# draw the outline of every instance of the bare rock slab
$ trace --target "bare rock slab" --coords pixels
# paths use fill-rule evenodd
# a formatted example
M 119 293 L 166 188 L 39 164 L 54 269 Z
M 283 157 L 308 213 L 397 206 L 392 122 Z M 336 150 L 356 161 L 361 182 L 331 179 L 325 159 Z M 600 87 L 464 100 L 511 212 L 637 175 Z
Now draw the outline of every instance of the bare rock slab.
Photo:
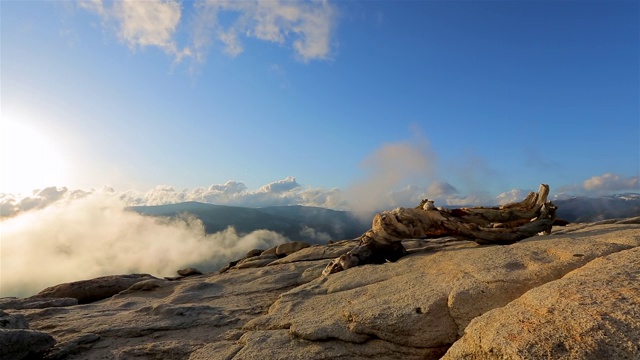
M 640 359 L 640 248 L 636 247 L 597 259 L 557 280 L 533 289 L 504 307 L 490 311 L 472 321 L 462 338 L 451 347 L 443 359 L 536 359 L 541 358 L 564 359 Z
M 278 330 L 274 331 L 260 331 L 248 332 L 233 345 L 226 348 L 226 352 L 219 348 L 209 348 L 200 352 L 197 357 L 193 355 L 190 360 L 201 359 L 228 359 L 261 360 L 266 359 L 299 360 L 344 359 L 362 360 L 367 359 L 384 359 L 413 360 L 437 358 L 443 354 L 445 349 L 432 349 L 407 347 L 376 339 L 363 344 L 329 340 L 321 342 L 310 341 L 296 337 L 285 330 Z
M 45 289 L 32 298 L 76 298 L 79 304 L 86 304 L 108 298 L 122 291 L 127 289 L 137 282 L 156 278 L 147 274 L 130 274 L 126 275 L 113 275 L 100 277 L 93 279 L 61 284 L 51 287 Z
M 458 358 L 452 351 L 465 343 L 459 358 L 489 358 L 496 353 L 504 354 L 504 359 L 535 359 L 556 356 L 560 359 L 637 358 L 638 283 L 640 224 L 571 225 L 549 236 L 540 236 L 505 246 L 481 246 L 472 242 L 428 241 L 413 239 L 410 254 L 392 263 L 360 266 L 321 278 L 322 270 L 334 255 L 355 246 L 353 241 L 307 247 L 285 257 L 273 254 L 249 257 L 245 260 L 269 262 L 267 267 L 234 268 L 221 274 L 211 273 L 168 281 L 146 276 L 133 276 L 134 284 L 106 299 L 76 306 L 10 309 L 5 311 L 7 323 L 14 328 L 28 325 L 31 330 L 50 334 L 58 343 L 47 351 L 47 358 L 80 360 L 109 359 L 384 359 L 421 360 L 440 359 L 452 345 L 450 358 Z M 100 282 L 89 281 L 72 286 L 86 285 L 89 289 Z M 499 311 L 494 321 L 485 325 L 483 321 Z M 520 303 L 524 306 L 510 313 L 506 311 Z M 475 336 L 483 336 L 481 345 L 475 345 Z M 563 334 L 572 334 L 576 339 L 566 339 Z M 42 302 L 57 298 L 37 298 Z M 3 299 L 15 303 L 18 299 Z
M 456 341 L 473 318 L 493 309 L 502 307 L 534 288 L 556 280 L 597 258 L 638 246 L 637 227 L 622 228 L 618 225 L 617 230 L 586 228 L 569 235 L 537 237 L 507 246 L 480 246 L 472 243 L 456 244 L 432 253 L 415 253 L 392 263 L 362 266 L 314 280 L 282 294 L 265 315 L 247 323 L 243 329 L 250 331 L 287 329 L 292 336 L 309 341 L 323 341 L 338 340 L 351 343 L 364 343 L 377 339 L 401 346 L 436 349 L 449 346 Z

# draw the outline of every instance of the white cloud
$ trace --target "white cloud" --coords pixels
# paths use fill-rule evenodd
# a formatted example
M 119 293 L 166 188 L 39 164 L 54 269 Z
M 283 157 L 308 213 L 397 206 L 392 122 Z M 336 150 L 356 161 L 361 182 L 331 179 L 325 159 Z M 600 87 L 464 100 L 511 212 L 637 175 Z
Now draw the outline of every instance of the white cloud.
M 238 39 L 238 34 L 234 31 L 225 32 L 220 30 L 218 33 L 218 37 L 221 42 L 225 44 L 224 52 L 231 57 L 235 57 L 245 51 Z
M 518 202 L 524 200 L 531 190 L 515 189 L 510 190 L 510 191 L 499 194 L 496 198 L 498 205 L 503 205 Z
M 600 176 L 594 176 L 588 179 L 583 182 L 583 189 L 590 191 L 612 191 L 635 190 L 639 190 L 639 177 L 636 176 L 624 178 L 619 175 L 610 173 L 606 173 Z
M 464 196 L 459 196 L 455 195 L 442 199 L 447 206 L 453 206 L 451 207 L 460 206 L 471 206 L 484 205 L 482 206 L 492 205 L 493 199 L 486 195 L 482 194 L 471 194 Z M 438 200 L 434 205 L 439 206 Z
M 218 42 L 223 45 L 223 51 L 234 58 L 244 52 L 242 37 L 253 38 L 286 46 L 289 42 L 298 59 L 304 62 L 319 59 L 328 59 L 331 54 L 331 42 L 336 23 L 337 11 L 327 0 L 298 2 L 275 0 L 268 1 L 250 0 L 239 1 L 231 0 L 202 0 L 182 3 L 176 0 L 125 0 L 110 2 L 99 0 L 86 0 L 79 3 L 79 7 L 100 16 L 103 27 L 115 32 L 119 38 L 132 48 L 140 48 L 149 46 L 158 47 L 179 61 L 185 57 L 191 57 L 198 62 L 203 62 L 210 47 Z M 184 21 L 182 6 L 193 6 L 194 14 L 192 19 Z M 181 47 L 177 43 L 178 31 L 185 31 L 184 37 L 190 43 Z
M 287 177 L 287 178 L 265 185 L 259 189 L 259 192 L 268 193 L 280 193 L 290 191 L 300 187 L 295 178 L 291 176 Z
M 349 210 L 350 206 L 345 199 L 344 193 L 340 189 L 334 188 L 330 189 L 312 188 L 305 188 L 304 190 L 298 193 L 300 205 L 306 204 L 309 206 L 315 206 L 338 210 Z
M 307 61 L 311 59 L 326 59 L 330 53 L 331 32 L 334 24 L 335 11 L 330 7 L 326 1 L 323 1 L 321 6 L 314 8 L 307 12 L 301 13 L 301 20 L 298 25 L 293 27 L 293 31 L 301 35 L 293 44 L 294 48 L 303 60 Z
M 28 212 L 2 222 L 2 247 L 0 263 L 2 276 L 1 296 L 24 296 L 31 295 L 51 285 L 110 274 L 127 273 L 148 273 L 158 276 L 175 276 L 175 271 L 186 266 L 196 266 L 204 271 L 216 270 L 228 262 L 242 257 L 249 250 L 256 248 L 266 249 L 289 240 L 273 231 L 259 230 L 244 235 L 238 234 L 232 227 L 218 233 L 206 235 L 202 224 L 199 220 L 188 218 L 170 220 L 144 216 L 126 209 L 125 204 L 113 196 L 103 193 L 95 193 L 70 202 L 59 201 L 46 208 Z
M 175 57 L 177 61 L 190 54 L 191 50 L 187 48 L 179 49 L 175 39 L 177 29 L 180 23 L 182 10 L 180 3 L 174 0 L 148 0 L 144 1 L 132 0 L 124 0 L 112 2 L 109 7 L 101 0 L 79 2 L 80 7 L 97 14 L 102 18 L 104 27 L 114 23 L 119 38 L 132 48 L 151 46 L 157 47 Z
M 175 44 L 173 37 L 180 20 L 181 14 L 180 4 L 175 1 L 147 1 L 126 0 L 116 2 L 114 8 L 114 14 L 121 23 L 120 36 L 132 46 L 156 46 L 171 51 L 175 51 Z
M 532 189 L 527 190 L 521 189 L 512 189 L 512 190 L 499 194 L 496 199 L 498 205 L 503 205 L 522 201 L 527 197 L 530 192 L 535 191 Z M 575 186 L 562 186 L 557 189 L 551 189 L 552 193 L 548 198 L 553 201 L 567 199 L 576 196 L 576 193 L 580 193 L 580 189 Z
M 0 218 L 5 217 L 10 217 L 26 211 L 37 209 L 41 209 L 60 201 L 68 201 L 81 198 L 91 193 L 81 190 L 70 191 L 65 187 L 58 188 L 56 187 L 46 187 L 48 188 L 34 190 L 31 196 L 20 197 L 10 194 L 0 194 Z
M 128 192 L 120 195 L 121 199 L 130 205 L 157 205 L 190 201 L 194 201 L 224 205 L 255 207 L 286 205 L 299 205 L 323 207 L 342 210 L 348 207 L 346 201 L 342 198 L 341 193 L 338 189 L 303 188 L 293 176 L 270 183 L 254 190 L 249 190 L 243 182 L 229 181 L 224 184 L 215 184 L 208 187 L 202 187 L 191 190 L 186 189 L 179 192 L 170 186 L 158 186 L 143 194 L 132 192 Z
M 0 218 L 13 216 L 17 214 L 16 205 L 16 199 L 14 195 L 10 194 L 0 193 Z
M 270 1 L 247 0 L 243 1 L 219 0 L 203 0 L 196 3 L 197 14 L 192 31 L 193 47 L 196 58 L 202 60 L 207 49 L 217 40 L 224 44 L 224 51 L 231 56 L 236 56 L 243 52 L 244 48 L 241 42 L 241 37 L 249 37 L 278 44 L 284 46 L 288 41 L 292 41 L 292 46 L 297 56 L 304 62 L 317 59 L 327 59 L 331 54 L 331 44 L 337 12 L 334 7 L 324 0 L 299 2 L 274 0 Z M 237 14 L 236 20 L 225 26 L 220 20 L 223 16 L 228 18 L 232 14 Z

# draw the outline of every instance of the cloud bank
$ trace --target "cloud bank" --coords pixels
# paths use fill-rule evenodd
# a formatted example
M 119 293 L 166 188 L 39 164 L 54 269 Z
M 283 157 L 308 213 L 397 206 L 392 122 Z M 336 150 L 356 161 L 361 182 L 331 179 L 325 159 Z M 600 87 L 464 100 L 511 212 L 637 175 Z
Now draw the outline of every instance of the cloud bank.
M 82 198 L 92 193 L 94 191 L 75 190 L 71 191 L 64 187 L 59 188 L 55 187 L 46 187 L 48 188 L 34 190 L 32 195 L 23 197 L 17 195 L 11 194 L 0 193 L 0 218 L 11 217 L 26 211 L 41 209 L 45 208 L 57 202 L 68 202 L 73 200 Z
M 290 176 L 264 185 L 257 189 L 248 189 L 244 182 L 234 181 L 228 181 L 223 184 L 214 184 L 206 187 L 178 190 L 174 187 L 169 185 L 159 185 L 145 192 L 129 191 L 118 193 L 114 188 L 106 187 L 99 190 L 70 190 L 65 187 L 49 187 L 42 189 L 34 190 L 31 195 L 23 197 L 11 194 L 0 194 L 0 218 L 11 217 L 32 210 L 42 209 L 54 204 L 62 206 L 90 195 L 101 195 L 115 198 L 127 206 L 161 205 L 192 201 L 222 205 L 253 207 L 299 205 L 320 207 L 338 210 L 349 210 L 349 205 L 342 190 L 334 189 L 310 188 L 301 186 L 294 177 Z
M 157 205 L 193 201 L 223 205 L 254 207 L 300 205 L 322 207 L 339 210 L 348 210 L 348 203 L 342 198 L 342 192 L 338 189 L 303 188 L 294 177 L 290 176 L 284 179 L 273 182 L 254 190 L 248 189 L 244 183 L 236 181 L 229 181 L 223 184 L 215 184 L 208 187 L 201 187 L 190 190 L 186 189 L 179 191 L 171 186 L 159 186 L 144 193 L 129 192 L 121 194 L 120 198 L 128 205 Z
M 590 191 L 613 191 L 638 190 L 640 189 L 639 176 L 627 177 L 625 178 L 615 174 L 610 173 L 606 173 L 600 176 L 594 176 L 588 179 L 583 182 L 583 189 Z
M 498 205 L 503 205 L 507 204 L 521 201 L 526 198 L 526 196 L 533 190 L 515 189 L 510 190 L 510 191 L 499 194 L 496 198 Z
M 87 0 L 79 3 L 79 7 L 101 17 L 103 28 L 116 34 L 120 40 L 133 49 L 147 47 L 155 47 L 174 57 L 177 62 L 188 56 L 198 62 L 203 62 L 210 48 L 219 44 L 227 55 L 234 57 L 244 52 L 243 38 L 251 38 L 291 47 L 299 61 L 321 60 L 330 58 L 332 50 L 331 43 L 336 24 L 337 11 L 327 0 L 301 2 L 274 0 L 267 1 L 251 0 L 236 1 L 228 0 L 201 0 L 193 2 L 181 2 L 174 0 L 125 0 L 109 2 L 101 0 Z M 178 38 L 183 39 L 184 44 L 178 45 Z M 186 12 L 191 16 L 184 20 Z M 190 7 L 185 11 L 184 6 Z
M 259 230 L 246 234 L 239 234 L 232 228 L 206 236 L 202 223 L 198 219 L 186 218 L 170 220 L 143 216 L 128 210 L 123 202 L 105 193 L 94 193 L 72 201 L 59 201 L 48 207 L 28 212 L 16 217 L 2 221 L 0 230 L 2 236 L 0 296 L 29 296 L 51 285 L 112 274 L 147 273 L 157 276 L 175 276 L 175 270 L 189 266 L 196 266 L 202 270 L 216 270 L 228 262 L 244 256 L 248 250 L 259 248 L 265 249 L 290 240 L 277 233 L 265 230 Z

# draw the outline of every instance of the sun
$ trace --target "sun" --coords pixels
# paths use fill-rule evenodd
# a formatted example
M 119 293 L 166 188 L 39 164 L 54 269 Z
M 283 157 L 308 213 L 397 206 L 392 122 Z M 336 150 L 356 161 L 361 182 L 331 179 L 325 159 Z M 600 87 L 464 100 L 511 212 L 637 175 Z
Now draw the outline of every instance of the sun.
M 23 119 L 6 118 L 3 116 L 0 123 L 0 193 L 7 193 L 28 195 L 35 189 L 39 189 L 50 186 L 61 186 L 66 183 L 69 166 L 61 151 L 60 146 L 56 144 L 54 134 L 49 134 L 46 129 L 33 126 Z

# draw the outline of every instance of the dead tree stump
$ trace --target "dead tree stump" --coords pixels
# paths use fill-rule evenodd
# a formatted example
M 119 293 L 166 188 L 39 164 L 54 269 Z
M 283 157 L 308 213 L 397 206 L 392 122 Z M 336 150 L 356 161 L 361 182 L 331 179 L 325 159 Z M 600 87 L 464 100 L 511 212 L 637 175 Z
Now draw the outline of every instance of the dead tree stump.
M 354 249 L 334 260 L 323 270 L 323 276 L 360 265 L 369 264 L 379 264 L 389 261 L 396 261 L 407 253 L 401 242 L 403 239 L 422 238 L 434 238 L 449 236 L 462 240 L 474 241 L 479 244 L 493 244 L 508 245 L 540 233 L 550 234 L 557 207 L 547 199 L 550 187 L 546 184 L 541 184 L 537 193 L 531 192 L 523 201 L 496 207 L 482 207 L 451 209 L 435 208 L 432 201 L 424 200 L 417 208 L 398 208 L 378 213 L 372 221 L 372 228 L 360 237 L 359 244 Z

